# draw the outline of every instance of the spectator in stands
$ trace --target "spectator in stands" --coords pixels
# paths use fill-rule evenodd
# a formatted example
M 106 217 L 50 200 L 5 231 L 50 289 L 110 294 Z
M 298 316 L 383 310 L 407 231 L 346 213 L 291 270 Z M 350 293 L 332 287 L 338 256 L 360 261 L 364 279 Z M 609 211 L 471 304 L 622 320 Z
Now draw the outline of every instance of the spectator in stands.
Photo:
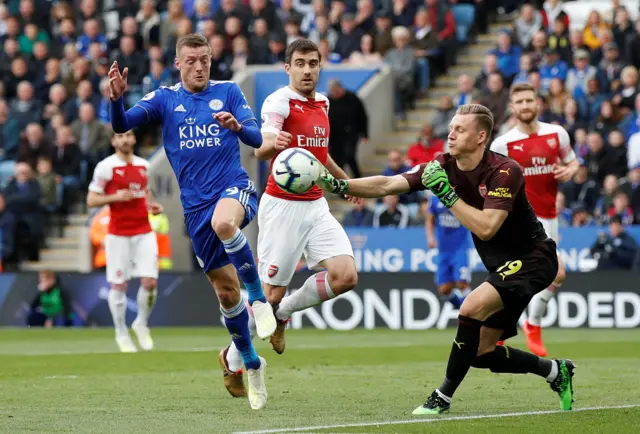
M 595 208 L 599 193 L 599 189 L 595 181 L 589 178 L 589 173 L 587 165 L 581 163 L 581 165 L 571 181 L 561 186 L 561 190 L 565 195 L 569 207 L 575 210 L 576 206 L 581 205 L 591 212 Z
M 232 46 L 233 50 L 233 61 L 231 64 L 231 71 L 234 73 L 245 69 L 247 65 L 251 64 L 249 44 L 247 39 L 241 35 L 234 38 Z
M 600 133 L 596 132 L 591 132 L 588 136 L 588 141 L 589 151 L 585 159 L 585 163 L 588 167 L 589 174 L 589 178 L 595 181 L 598 185 L 602 185 L 603 180 L 607 173 L 607 168 L 602 164 L 608 160 L 608 150 L 604 146 L 603 139 Z
M 549 105 L 547 98 L 544 97 L 543 94 L 538 94 L 537 100 L 538 100 L 539 121 L 554 124 L 561 125 L 562 121 L 561 116 L 551 111 Z
M 344 169 L 348 165 L 355 178 L 362 177 L 357 161 L 358 146 L 361 141 L 365 145 L 368 141 L 368 116 L 364 106 L 357 94 L 346 89 L 339 80 L 330 80 L 328 88 L 328 95 L 331 108 L 329 112 L 330 130 L 329 150 L 332 157 L 339 166 Z
M 358 50 L 360 45 L 360 41 L 365 32 L 357 26 L 354 15 L 350 13 L 346 13 L 340 18 L 341 33 L 338 37 L 334 51 L 341 56 L 342 59 L 346 59 L 350 57 L 353 52 Z
M 211 47 L 212 55 L 210 74 L 211 79 L 216 80 L 229 80 L 233 75 L 232 65 L 234 58 L 232 54 L 228 53 L 224 50 L 224 38 L 220 35 L 215 35 L 209 39 Z M 267 46 L 266 44 L 260 52 L 267 53 Z M 169 72 L 167 79 L 168 80 L 172 78 Z
M 59 204 L 58 180 L 56 175 L 53 171 L 51 160 L 47 157 L 40 157 L 37 163 L 37 180 L 40 187 L 41 196 L 40 197 L 40 205 L 48 215 L 57 212 Z
M 152 45 L 158 44 L 160 39 L 160 26 L 161 18 L 156 8 L 156 4 L 155 0 L 141 0 L 141 8 L 136 16 L 136 20 L 139 24 L 140 28 L 140 33 L 143 39 L 145 49 Z M 211 20 L 210 24 L 215 25 Z
M 580 29 L 575 29 L 570 32 L 569 39 L 571 47 L 571 56 L 567 62 L 571 65 L 575 66 L 575 55 L 578 50 L 583 50 L 589 53 L 589 49 L 584 43 L 583 33 Z
M 497 57 L 498 68 L 508 83 L 510 83 L 518 72 L 519 68 L 520 57 L 522 53 L 522 49 L 516 45 L 513 44 L 511 31 L 504 29 L 498 33 L 497 42 L 497 47 L 489 52 Z
M 528 53 L 532 60 L 533 67 L 537 69 L 540 68 L 542 62 L 546 51 L 548 47 L 547 39 L 547 35 L 545 31 L 541 30 L 536 32 L 532 40 L 531 44 L 529 48 Z
M 69 327 L 73 325 L 73 321 L 74 315 L 72 309 L 72 303 L 69 294 L 65 291 L 61 285 L 58 276 L 53 271 L 47 270 L 39 272 L 38 293 L 31 304 L 27 320 L 28 327 L 37 327 L 52 328 L 58 326 L 62 326 Z
M 567 206 L 566 198 L 563 192 L 558 191 L 556 198 L 556 211 L 558 215 L 558 220 L 560 228 L 565 228 L 571 226 L 572 216 L 572 210 L 569 208 Z
M 571 143 L 574 144 L 574 151 L 576 151 L 575 145 L 576 143 L 575 134 L 577 130 L 585 130 L 589 126 L 579 118 L 579 110 L 577 102 L 571 98 L 567 98 L 562 108 L 562 125 L 570 136 Z
M 351 210 L 344 214 L 342 224 L 346 227 L 369 227 L 373 226 L 374 213 L 369 208 L 367 200 L 363 200 L 354 204 Z
M 402 229 L 406 228 L 410 222 L 410 213 L 408 207 L 400 203 L 399 196 L 392 195 L 383 197 L 384 207 L 379 208 L 375 213 L 373 220 L 373 228 L 386 227 L 394 227 Z
M 430 123 L 433 127 L 433 131 L 434 137 L 445 140 L 449 132 L 448 127 L 455 114 L 456 110 L 453 104 L 451 97 L 447 95 L 444 95 L 439 98 L 438 108 L 434 113 Z
M 573 142 L 574 151 L 579 161 L 583 161 L 588 152 L 587 127 L 583 128 L 579 128 L 575 130 Z
M 627 57 L 625 58 L 629 64 L 637 68 L 640 68 L 640 18 L 638 18 L 635 24 L 635 32 L 629 36 L 627 46 Z
M 610 44 L 614 44 L 614 39 L 613 34 L 610 30 L 606 30 L 601 32 L 598 38 L 599 42 L 599 47 L 590 51 L 590 64 L 597 67 L 603 59 L 605 55 L 604 47 Z
M 440 48 L 445 54 L 445 68 L 447 68 L 452 65 L 455 58 L 457 41 L 456 38 L 456 28 L 455 19 L 452 11 L 447 3 L 436 0 L 424 0 L 426 7 L 429 12 L 429 16 L 431 19 L 431 26 L 436 33 L 440 44 Z M 445 69 L 444 72 L 448 71 Z
M 483 67 L 474 82 L 474 87 L 478 90 L 482 92 L 486 91 L 486 83 L 488 78 L 490 74 L 494 73 L 499 72 L 497 56 L 494 54 L 487 54 L 484 59 Z
M 128 79 L 129 83 L 141 83 L 146 73 L 146 69 L 144 56 L 137 55 L 134 37 L 126 36 L 120 39 L 120 48 L 113 60 L 117 61 L 121 65 L 127 65 L 128 71 Z
M 620 190 L 615 193 L 613 200 L 613 204 L 602 217 L 601 222 L 604 224 L 608 223 L 615 215 L 620 216 L 623 225 L 628 226 L 634 224 L 634 213 L 630 204 L 629 195 L 625 192 Z
M 563 10 L 562 0 L 545 0 L 541 12 L 543 16 L 543 22 L 545 27 L 547 31 L 552 32 L 554 23 L 557 20 L 561 20 L 566 28 L 569 28 L 570 22 L 568 16 Z
M 91 174 L 95 165 L 104 158 L 106 153 L 109 149 L 110 141 L 107 130 L 96 117 L 94 107 L 91 103 L 85 102 L 80 105 L 79 118 L 71 124 L 71 133 L 76 139 L 76 143 L 80 149 L 83 155 L 83 159 L 88 162 L 90 169 Z
M 600 107 L 600 114 L 596 121 L 596 122 L 592 129 L 602 135 L 603 138 L 608 136 L 609 133 L 615 129 L 616 129 L 621 120 L 621 117 L 617 108 L 609 101 L 604 101 Z
M 82 152 L 76 143 L 69 126 L 63 125 L 56 130 L 56 135 L 55 148 L 52 155 L 52 162 L 55 173 L 60 176 L 60 179 L 63 186 L 63 194 L 62 207 L 65 214 L 68 210 L 70 204 L 81 185 L 80 178 L 81 174 Z
M 632 136 L 640 131 L 640 94 L 636 96 L 634 103 L 634 111 L 630 112 L 621 123 L 620 128 L 623 132 L 625 134 L 625 138 L 630 141 Z
M 407 28 L 398 26 L 393 28 L 392 35 L 395 48 L 388 51 L 385 56 L 385 63 L 390 64 L 394 80 L 395 94 L 395 112 L 397 117 L 402 120 L 406 120 L 406 111 L 413 102 L 414 98 L 414 81 L 416 66 L 415 54 L 413 49 L 408 46 L 410 38 L 410 33 Z
M 555 50 L 558 52 L 560 59 L 568 65 L 572 62 L 573 57 L 573 53 L 570 41 L 570 36 L 567 27 L 566 27 L 562 18 L 558 17 L 553 22 L 553 32 L 548 36 L 547 41 L 549 49 Z
M 578 203 L 573 210 L 573 214 L 572 227 L 591 227 L 595 226 L 595 222 L 584 205 Z
M 294 7 L 293 0 L 281 0 L 278 10 L 276 11 L 279 19 L 282 23 L 286 23 L 291 20 L 302 24 L 305 16 L 301 13 Z
M 610 174 L 605 176 L 598 200 L 593 211 L 593 215 L 598 221 L 602 222 L 608 211 L 613 205 L 613 199 L 619 188 L 619 183 L 618 178 L 614 175 Z
M 17 119 L 10 117 L 9 109 L 5 100 L 0 99 L 0 178 L 6 179 L 13 174 L 14 166 L 14 161 L 18 153 L 21 126 Z
M 4 195 L 0 192 L 0 225 L 1 265 L 3 270 L 6 269 L 7 263 L 11 262 L 14 256 L 16 224 L 15 217 L 12 212 L 7 209 Z
M 606 100 L 606 96 L 600 92 L 600 87 L 599 80 L 595 77 L 588 80 L 587 85 L 587 92 L 582 94 L 576 98 L 579 108 L 580 117 L 589 124 L 595 121 L 599 116 L 602 103 Z
M 392 34 L 392 20 L 390 16 L 383 12 L 378 12 L 376 19 L 376 24 L 375 29 L 372 33 L 374 40 L 374 47 L 377 53 L 384 57 L 388 51 L 394 47 L 391 32 Z M 394 1 L 394 8 L 396 3 Z
M 545 52 L 545 56 L 540 67 L 541 86 L 545 91 L 549 90 L 552 79 L 559 79 L 564 88 L 564 81 L 566 80 L 569 68 L 566 62 L 560 59 L 559 51 L 552 49 L 547 49 Z
M 591 249 L 591 253 L 598 262 L 598 269 L 630 269 L 637 252 L 637 244 L 634 238 L 624 230 L 624 228 L 621 216 L 617 215 L 611 218 L 609 225 L 609 234 L 601 233 Z
M 103 50 L 107 50 L 107 39 L 101 32 L 101 28 L 99 22 L 94 19 L 89 19 L 84 22 L 83 27 L 83 32 L 78 39 L 77 45 L 79 54 L 85 57 L 88 53 L 89 47 L 92 43 L 97 42 L 103 46 Z
M 564 87 L 564 82 L 559 78 L 551 78 L 549 89 L 546 98 L 547 103 L 550 111 L 556 115 L 561 116 L 563 115 L 563 111 L 566 101 L 570 99 L 570 95 L 566 91 Z
M 494 117 L 494 131 L 497 131 L 501 125 L 506 119 L 506 114 L 509 102 L 509 93 L 507 89 L 505 89 L 502 75 L 498 73 L 493 73 L 488 77 L 487 84 L 487 92 L 480 97 L 480 103 L 490 109 Z
M 605 163 L 608 173 L 614 174 L 616 177 L 621 178 L 625 177 L 628 171 L 627 160 L 627 150 L 625 144 L 624 136 L 620 130 L 614 129 L 609 133 L 608 140 L 608 145 L 609 151 L 607 155 L 608 159 Z
M 621 84 L 620 88 L 613 97 L 611 101 L 617 107 L 625 110 L 625 113 L 634 109 L 636 98 L 639 93 L 638 87 L 639 77 L 638 70 L 632 66 L 628 66 L 621 70 L 620 77 L 622 83 Z
M 411 168 L 405 164 L 405 159 L 402 152 L 398 149 L 394 149 L 389 152 L 387 156 L 388 164 L 386 168 L 384 169 L 382 174 L 385 176 L 392 176 L 400 174 L 408 171 Z M 416 195 L 413 193 L 407 194 L 400 195 L 400 202 L 404 204 L 412 202 L 415 202 Z
M 176 24 L 180 19 L 185 18 L 183 6 L 181 0 L 169 0 L 167 7 L 167 15 L 165 19 L 161 21 L 159 30 L 160 44 L 161 46 L 166 47 L 170 45 L 176 33 Z M 217 13 L 223 10 L 225 3 L 229 5 L 229 1 L 221 0 L 220 8 L 214 17 L 218 14 Z M 221 22 L 216 20 L 216 25 L 218 29 L 222 28 Z M 231 4 L 236 3 L 232 0 Z
M 373 37 L 369 34 L 362 35 L 360 50 L 353 52 L 348 61 L 349 64 L 353 65 L 370 66 L 368 67 L 383 66 L 384 60 L 380 53 L 374 51 L 373 46 Z M 425 87 L 426 85 L 428 88 L 428 77 L 427 75 Z
M 609 30 L 609 25 L 602 18 L 600 14 L 597 10 L 592 10 L 589 15 L 583 31 L 584 44 L 591 50 L 595 50 L 600 47 L 601 43 L 599 37 L 600 33 Z
M 272 32 L 269 37 L 269 45 L 271 60 L 271 64 L 277 64 L 284 65 L 285 58 L 286 42 L 286 37 L 278 32 Z
M 315 20 L 315 24 L 308 34 L 308 38 L 312 41 L 318 44 L 321 39 L 326 39 L 328 43 L 330 51 L 334 49 L 339 36 L 339 32 L 335 29 L 329 26 L 328 16 L 324 15 L 316 15 Z M 390 30 L 389 32 L 389 38 L 390 36 Z M 382 54 L 379 51 L 378 54 Z
M 520 15 L 514 24 L 514 31 L 515 41 L 520 47 L 527 48 L 531 42 L 534 34 L 543 27 L 543 21 L 542 14 L 534 8 L 532 4 L 525 3 L 521 8 Z
M 574 67 L 570 69 L 567 75 L 567 79 L 565 85 L 566 89 L 572 97 L 578 100 L 587 92 L 588 88 L 587 84 L 589 80 L 597 78 L 597 69 L 593 66 L 589 65 L 589 53 L 584 50 L 577 50 L 574 55 Z
M 476 93 L 473 86 L 473 80 L 470 76 L 466 74 L 462 74 L 458 80 L 458 93 L 453 99 L 454 106 L 457 108 L 458 106 L 466 104 L 470 104 L 476 97 Z
M 42 240 L 43 230 L 42 214 L 39 206 L 41 193 L 39 185 L 30 166 L 25 162 L 21 162 L 16 165 L 15 177 L 9 182 L 4 191 L 7 209 L 16 217 L 16 224 L 18 228 L 18 233 L 17 238 L 22 246 L 21 253 L 26 253 L 31 260 L 35 260 L 38 256 L 38 251 Z
M 17 160 L 19 161 L 28 163 L 34 171 L 36 169 L 38 159 L 42 157 L 48 157 L 51 155 L 52 147 L 51 143 L 44 133 L 42 126 L 38 123 L 34 122 L 27 125 L 25 129 L 25 133 L 19 145 L 17 152 Z
M 431 124 L 427 123 L 423 127 L 416 143 L 412 144 L 407 151 L 406 162 L 409 166 L 413 167 L 413 166 L 431 161 L 439 155 L 444 152 L 444 140 L 434 137 L 433 129 Z
M 407 0 L 394 0 L 391 12 L 393 13 L 392 20 L 394 26 L 399 26 L 408 27 L 412 26 L 414 22 L 415 10 L 413 4 Z
M 627 178 L 627 183 L 624 185 L 631 199 L 631 206 L 633 210 L 634 214 L 634 221 L 637 225 L 640 221 L 640 165 L 630 168 Z
M 23 81 L 18 84 L 17 91 L 17 98 L 13 99 L 9 104 L 10 116 L 18 121 L 22 129 L 28 124 L 34 122 L 39 122 L 42 116 L 43 107 L 41 102 L 34 98 L 34 90 L 32 84 L 25 81 Z
M 286 45 L 287 46 L 296 40 L 302 38 L 303 36 L 300 29 L 300 23 L 294 19 L 291 19 L 285 23 Z
M 602 82 L 602 88 L 610 92 L 615 90 L 614 85 L 617 86 L 622 71 L 625 65 L 620 56 L 618 46 L 614 43 L 607 43 L 603 48 L 604 55 L 598 66 L 598 77 L 601 84 Z M 630 102 L 629 108 L 632 108 L 633 104 L 633 98 Z

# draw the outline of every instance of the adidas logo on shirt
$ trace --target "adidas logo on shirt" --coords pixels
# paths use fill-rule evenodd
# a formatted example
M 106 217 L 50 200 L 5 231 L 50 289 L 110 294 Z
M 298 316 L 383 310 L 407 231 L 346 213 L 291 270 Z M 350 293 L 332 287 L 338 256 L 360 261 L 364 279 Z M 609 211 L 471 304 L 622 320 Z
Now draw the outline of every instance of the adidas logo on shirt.
M 186 112 L 186 110 L 182 104 L 181 104 L 175 108 L 174 111 L 175 112 Z

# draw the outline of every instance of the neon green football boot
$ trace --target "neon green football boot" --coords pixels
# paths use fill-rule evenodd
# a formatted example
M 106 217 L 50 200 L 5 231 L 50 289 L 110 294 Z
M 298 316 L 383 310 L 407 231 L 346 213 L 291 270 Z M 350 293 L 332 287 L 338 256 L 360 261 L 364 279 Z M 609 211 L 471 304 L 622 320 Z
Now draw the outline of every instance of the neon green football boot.
M 557 393 L 560 399 L 560 408 L 565 411 L 572 410 L 572 405 L 574 401 L 573 394 L 573 377 L 576 366 L 570 359 L 556 360 L 554 358 L 553 362 L 558 364 L 558 375 L 554 381 L 550 382 L 550 386 L 553 391 Z

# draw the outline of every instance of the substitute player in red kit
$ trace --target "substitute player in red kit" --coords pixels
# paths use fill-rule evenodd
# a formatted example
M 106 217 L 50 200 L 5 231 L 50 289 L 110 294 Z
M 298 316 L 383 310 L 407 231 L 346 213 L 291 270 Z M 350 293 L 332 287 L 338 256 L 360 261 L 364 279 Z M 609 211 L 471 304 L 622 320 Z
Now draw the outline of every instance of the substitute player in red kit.
M 529 83 L 514 85 L 510 93 L 510 102 L 511 108 L 516 117 L 516 126 L 505 134 L 495 139 L 491 145 L 491 150 L 511 158 L 518 162 L 522 168 L 526 183 L 526 192 L 535 213 L 549 236 L 558 244 L 559 240 L 558 220 L 556 206 L 556 198 L 558 191 L 558 183 L 569 181 L 578 170 L 579 164 L 571 145 L 569 136 L 565 129 L 558 125 L 540 122 L 537 119 L 538 112 L 536 91 Z M 559 258 L 559 270 L 554 282 L 546 289 L 535 296 L 531 301 L 530 314 L 523 328 L 529 349 L 539 356 L 546 357 L 547 351 L 542 341 L 540 322 L 548 303 L 565 279 L 565 266 Z
M 292 195 L 279 188 L 270 175 L 265 193 L 261 197 L 258 214 L 258 269 L 267 299 L 273 307 L 279 324 L 271 339 L 273 349 L 280 355 L 285 349 L 284 331 L 291 314 L 322 303 L 354 288 L 357 282 L 357 274 L 351 244 L 343 228 L 331 213 L 322 191 L 316 186 L 303 195 Z M 290 83 L 267 97 L 262 108 L 262 129 L 263 145 L 254 152 L 260 160 L 273 160 L 278 153 L 290 147 L 301 147 L 311 152 L 336 178 L 347 179 L 346 175 L 328 154 L 330 128 L 328 116 L 329 102 L 325 96 L 316 92 L 321 62 L 320 52 L 316 44 L 306 39 L 299 39 L 289 44 L 285 56 L 285 70 L 290 78 Z M 310 269 L 319 265 L 326 269 L 310 277 L 301 288 L 284 298 L 285 292 L 303 253 Z M 228 383 L 234 378 L 229 374 L 240 369 L 242 361 L 235 346 L 221 352 L 221 359 Z
M 150 226 L 148 215 L 150 210 L 154 215 L 163 211 L 161 205 L 148 201 L 148 176 L 149 162 L 132 154 L 136 139 L 132 130 L 122 134 L 114 134 L 111 141 L 116 153 L 101 161 L 95 168 L 87 199 L 87 206 L 92 207 L 110 206 L 110 220 L 108 232 L 105 240 L 107 281 L 112 285 L 108 297 L 108 303 L 114 322 L 116 342 L 122 352 L 136 352 L 137 350 L 130 337 L 125 321 L 127 305 L 127 285 L 130 278 L 139 277 L 141 282 L 137 295 L 138 314 L 132 325 L 141 348 L 145 350 L 153 350 L 153 343 L 148 326 L 148 319 L 156 299 L 157 294 L 156 287 L 158 275 L 158 247 L 156 237 Z

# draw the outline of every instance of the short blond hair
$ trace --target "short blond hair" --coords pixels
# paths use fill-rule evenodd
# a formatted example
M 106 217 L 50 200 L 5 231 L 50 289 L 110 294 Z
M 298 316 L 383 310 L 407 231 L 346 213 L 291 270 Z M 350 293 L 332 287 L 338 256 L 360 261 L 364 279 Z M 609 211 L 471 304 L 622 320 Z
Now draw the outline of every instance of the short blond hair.
M 486 107 L 480 104 L 465 104 L 458 107 L 455 114 L 462 115 L 474 115 L 475 119 L 480 130 L 485 131 L 487 136 L 485 145 L 489 143 L 492 132 L 494 128 L 494 117 L 491 111 Z
M 179 55 L 181 48 L 185 47 L 194 48 L 204 47 L 208 47 L 211 53 L 211 47 L 207 38 L 202 35 L 195 33 L 191 33 L 179 38 L 176 44 L 176 54 Z

